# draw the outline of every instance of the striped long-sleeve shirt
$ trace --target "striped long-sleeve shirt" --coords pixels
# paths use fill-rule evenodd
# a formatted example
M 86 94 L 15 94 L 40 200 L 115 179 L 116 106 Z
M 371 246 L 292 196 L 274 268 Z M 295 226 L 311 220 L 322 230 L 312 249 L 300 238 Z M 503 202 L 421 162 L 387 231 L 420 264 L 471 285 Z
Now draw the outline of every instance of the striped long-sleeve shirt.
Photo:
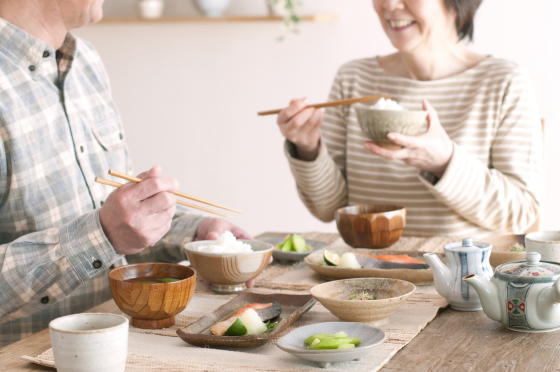
M 47 44 L 0 18 L 0 165 L 0 347 L 46 328 L 50 320 L 65 315 L 82 312 L 111 298 L 108 282 L 108 268 L 124 263 L 123 256 L 117 255 L 104 233 L 99 220 L 99 209 L 113 188 L 93 182 L 96 176 L 104 176 L 109 168 L 133 173 L 120 117 L 112 100 L 108 77 L 98 54 L 90 44 L 69 34 L 61 48 L 55 51 Z M 125 257 L 129 262 L 150 261 L 176 262 L 187 258 L 180 246 L 193 238 L 201 218 L 181 212 L 176 215 L 169 233 L 155 246 L 136 255 Z
M 390 75 L 379 64 L 377 58 L 362 59 L 350 62 L 341 67 L 332 86 L 330 101 L 381 93 L 395 96 L 401 105 L 410 110 L 422 110 L 421 99 L 427 99 L 437 111 L 442 125 L 453 142 L 453 155 L 441 179 L 400 161 L 392 161 L 373 155 L 362 146 L 367 139 L 361 130 L 353 107 L 343 106 L 326 109 L 321 131 L 322 137 L 320 151 L 316 160 L 308 162 L 297 160 L 293 145 L 286 142 L 285 150 L 301 199 L 315 216 L 324 221 L 333 221 L 335 210 L 343 206 L 363 204 L 393 204 L 406 206 L 407 212 L 405 235 L 483 236 L 492 232 L 522 232 L 532 224 L 538 216 L 542 190 L 541 168 L 543 145 L 542 131 L 534 92 L 528 73 L 512 62 L 488 56 L 476 66 L 451 77 L 430 81 L 421 81 Z

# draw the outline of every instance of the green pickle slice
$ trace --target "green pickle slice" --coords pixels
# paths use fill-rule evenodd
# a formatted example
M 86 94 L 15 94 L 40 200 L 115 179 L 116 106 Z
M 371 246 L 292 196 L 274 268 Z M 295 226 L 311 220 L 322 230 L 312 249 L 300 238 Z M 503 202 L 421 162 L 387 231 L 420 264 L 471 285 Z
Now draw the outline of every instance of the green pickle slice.
M 355 345 L 353 344 L 343 344 L 338 346 L 338 349 L 348 349 L 355 348 Z
M 225 335 L 230 336 L 242 336 L 247 334 L 247 329 L 243 322 L 238 318 L 237 318 L 233 324 L 226 330 Z
M 309 350 L 319 350 L 338 349 L 340 345 L 346 344 L 350 344 L 352 340 L 348 338 L 345 338 L 329 339 L 326 338 L 322 340 L 317 344 L 313 346 L 310 346 Z
M 330 334 L 315 334 L 310 336 L 303 342 L 307 345 L 310 345 L 315 339 L 319 339 L 320 340 L 328 338 L 334 338 L 334 336 Z

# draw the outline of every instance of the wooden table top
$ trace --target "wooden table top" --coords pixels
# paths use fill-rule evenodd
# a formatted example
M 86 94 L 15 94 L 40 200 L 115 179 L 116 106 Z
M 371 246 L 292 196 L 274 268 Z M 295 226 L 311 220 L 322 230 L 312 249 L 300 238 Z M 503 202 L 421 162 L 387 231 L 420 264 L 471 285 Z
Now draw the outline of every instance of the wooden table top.
M 497 322 L 491 320 L 482 311 L 472 312 L 460 312 L 447 307 L 417 336 L 394 356 L 380 371 L 384 372 L 401 371 L 526 371 L 560 371 L 560 332 L 538 333 L 526 333 L 510 331 Z M 46 329 L 34 335 L 0 349 L 0 371 L 53 371 L 53 369 L 36 365 L 21 359 L 22 355 L 37 356 L 51 347 L 49 330 Z M 117 313 L 118 309 L 112 299 L 90 310 L 90 312 L 100 312 Z

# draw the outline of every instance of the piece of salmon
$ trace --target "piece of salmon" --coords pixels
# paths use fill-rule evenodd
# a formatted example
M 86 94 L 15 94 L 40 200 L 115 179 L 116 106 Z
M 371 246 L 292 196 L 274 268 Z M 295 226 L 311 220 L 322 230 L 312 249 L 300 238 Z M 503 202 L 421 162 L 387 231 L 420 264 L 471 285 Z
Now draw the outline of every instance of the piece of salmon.
M 415 259 L 407 255 L 377 255 L 363 254 L 363 255 L 375 258 L 376 259 L 390 262 L 408 264 L 425 264 L 425 262 Z
M 273 305 L 273 303 L 264 304 L 256 303 L 252 303 L 254 304 L 249 304 L 245 306 L 238 311 L 231 317 L 224 321 L 218 323 L 211 328 L 210 331 L 212 334 L 220 336 L 224 335 L 226 331 L 235 321 L 239 317 L 247 310 L 251 308 L 257 311 L 269 307 Z

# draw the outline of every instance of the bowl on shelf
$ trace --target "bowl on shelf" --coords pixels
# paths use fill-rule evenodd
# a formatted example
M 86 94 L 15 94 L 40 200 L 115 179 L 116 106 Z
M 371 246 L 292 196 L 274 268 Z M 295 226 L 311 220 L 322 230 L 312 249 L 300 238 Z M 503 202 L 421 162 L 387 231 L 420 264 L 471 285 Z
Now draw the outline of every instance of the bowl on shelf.
M 389 149 L 399 149 L 403 147 L 396 144 L 387 138 L 387 135 L 392 132 L 400 133 L 409 136 L 416 136 L 426 121 L 427 111 L 409 111 L 385 110 L 373 109 L 366 105 L 362 104 L 356 104 L 354 108 L 356 112 L 359 124 L 364 134 L 378 146 Z
M 335 218 L 338 230 L 344 241 L 349 245 L 355 248 L 385 248 L 390 246 L 398 241 L 406 224 L 406 209 L 402 206 L 379 204 L 374 205 L 363 205 L 351 206 L 338 209 L 335 213 Z
M 191 266 L 195 268 L 200 276 L 211 283 L 210 289 L 216 293 L 227 294 L 238 293 L 246 289 L 245 282 L 254 278 L 267 266 L 274 247 L 270 244 L 265 242 L 248 240 L 239 240 L 250 245 L 253 251 L 248 253 L 223 253 L 219 254 L 204 252 L 200 252 L 196 249 L 201 246 L 206 246 L 217 244 L 216 241 L 197 241 L 186 244 L 184 248 L 190 262 Z
M 110 271 L 109 276 L 110 289 L 114 300 L 120 310 L 132 318 L 131 324 L 137 328 L 152 329 L 160 329 L 174 325 L 175 321 L 174 316 L 184 310 L 193 296 L 196 284 L 197 273 L 194 269 L 182 265 L 165 263 L 143 263 L 141 264 L 129 265 L 116 268 Z
M 404 280 L 383 278 L 358 278 L 354 279 L 347 279 L 329 282 L 318 285 L 311 289 L 311 295 L 334 315 L 345 321 L 359 322 L 367 324 L 371 326 L 380 326 L 388 323 L 390 315 L 394 313 L 406 300 L 415 290 L 415 285 Z M 349 300 L 354 296 L 358 296 L 363 293 L 366 293 L 371 296 L 375 296 L 376 300 Z

